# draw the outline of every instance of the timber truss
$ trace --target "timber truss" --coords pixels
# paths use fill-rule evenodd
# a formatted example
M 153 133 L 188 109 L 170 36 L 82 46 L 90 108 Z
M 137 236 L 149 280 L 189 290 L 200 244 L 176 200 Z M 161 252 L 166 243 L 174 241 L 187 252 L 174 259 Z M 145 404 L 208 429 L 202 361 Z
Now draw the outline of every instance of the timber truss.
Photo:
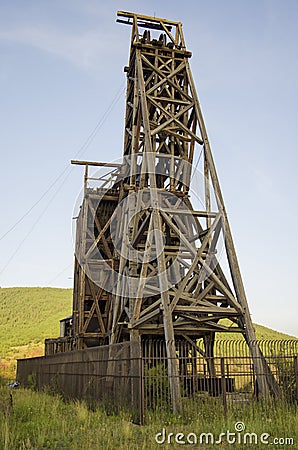
M 73 334 L 78 343 L 78 348 L 160 336 L 165 338 L 173 406 L 177 411 L 180 399 L 179 372 L 176 361 L 175 339 L 184 339 L 207 358 L 213 356 L 213 345 L 216 332 L 239 332 L 243 334 L 251 350 L 260 393 L 266 395 L 271 390 L 278 391 L 267 365 L 257 345 L 228 220 L 204 122 L 189 63 L 191 53 L 186 50 L 181 23 L 125 12 L 118 12 L 118 22 L 130 24 L 132 29 L 129 64 L 125 69 L 127 76 L 127 92 L 123 159 L 99 177 L 101 182 L 100 187 L 89 187 L 88 166 L 104 164 L 80 162 L 86 166 L 84 198 L 77 224 Z M 198 338 L 203 338 L 204 348 L 198 347 Z M 211 364 L 208 369 L 213 377 L 215 369 Z

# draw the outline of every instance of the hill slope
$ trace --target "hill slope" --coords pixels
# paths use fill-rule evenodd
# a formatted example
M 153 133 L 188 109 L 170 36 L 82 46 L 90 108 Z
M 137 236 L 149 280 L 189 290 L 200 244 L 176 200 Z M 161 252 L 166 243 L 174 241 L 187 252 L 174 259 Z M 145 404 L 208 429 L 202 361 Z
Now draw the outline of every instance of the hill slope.
M 58 337 L 60 332 L 59 327 L 59 320 L 71 314 L 72 306 L 72 289 L 19 287 L 21 288 L 0 288 L 0 353 L 2 370 L 9 376 L 13 376 L 13 372 L 16 358 L 21 357 L 39 356 L 43 354 L 44 339 L 50 337 Z
M 71 313 L 72 303 L 72 289 L 43 288 L 0 288 L 0 310 L 1 314 L 0 321 L 0 346 L 10 346 L 23 345 L 32 342 L 39 342 L 47 337 L 54 337 L 59 335 L 59 320 Z
M 72 306 L 72 289 L 19 287 L 21 288 L 0 288 L 0 350 L 1 362 L 10 366 L 15 365 L 15 358 L 20 357 L 43 355 L 43 342 L 45 338 L 54 337 L 59 337 L 59 320 L 71 314 Z M 292 337 L 259 325 L 255 325 L 257 338 L 260 339 L 288 339 Z M 230 333 L 226 335 L 220 335 L 220 339 L 238 339 L 242 337 L 238 334 Z

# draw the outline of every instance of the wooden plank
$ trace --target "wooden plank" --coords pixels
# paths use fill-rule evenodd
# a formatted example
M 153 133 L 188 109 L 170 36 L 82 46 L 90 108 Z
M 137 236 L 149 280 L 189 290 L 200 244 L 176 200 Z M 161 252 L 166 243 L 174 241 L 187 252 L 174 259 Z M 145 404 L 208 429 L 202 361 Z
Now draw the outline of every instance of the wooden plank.
M 174 103 L 175 104 L 184 105 L 186 106 L 190 104 L 190 102 L 188 101 L 179 100 L 174 98 L 169 97 L 155 96 L 149 95 L 147 91 L 147 96 L 151 101 L 151 99 L 155 101 L 156 103 L 161 102 L 166 102 L 170 104 Z M 182 138 L 183 137 L 177 134 L 176 135 Z M 152 91 L 152 88 L 151 89 Z
M 140 99 L 142 114 L 144 128 L 144 132 L 146 151 L 152 153 L 153 151 L 151 140 L 150 131 L 149 117 L 148 112 L 146 98 L 146 93 L 143 75 L 142 58 L 140 49 L 136 49 L 136 56 L 137 78 L 137 83 L 140 90 Z
M 161 299 L 159 299 L 157 300 L 149 306 L 145 308 L 145 309 L 141 311 L 140 316 L 141 318 L 144 315 L 148 314 L 151 311 L 157 307 L 159 307 L 160 304 L 161 306 Z
M 133 322 L 139 319 L 141 309 L 143 300 L 143 295 L 144 287 L 146 280 L 150 254 L 152 250 L 153 230 L 153 214 L 147 217 L 150 218 L 149 223 L 148 232 L 145 247 L 142 265 L 139 282 L 136 301 L 133 313 Z
M 184 98 L 189 101 L 190 104 L 193 100 L 194 99 L 181 89 L 178 85 L 174 83 L 171 79 L 173 77 L 180 72 L 186 67 L 186 62 L 184 59 L 182 63 L 174 70 L 168 75 L 166 75 L 157 68 L 143 55 L 142 54 L 142 58 L 144 61 L 151 69 L 153 71 L 160 76 L 161 80 L 151 88 L 147 91 L 147 95 L 149 95 L 153 92 L 159 87 L 163 85 L 168 83 L 171 84 L 171 87 L 176 89 L 182 96 Z M 169 92 L 169 98 L 171 98 L 171 94 Z
M 97 216 L 97 213 L 94 208 L 91 202 L 89 202 L 89 208 L 93 217 L 95 223 L 99 234 L 101 233 L 102 229 L 102 228 Z M 107 242 L 107 240 L 104 235 L 104 233 L 103 232 L 101 239 L 103 243 L 103 245 L 109 259 L 113 257 L 113 256 Z M 94 236 L 94 231 L 93 233 L 93 238 Z
M 221 307 L 209 306 L 196 306 L 190 305 L 184 306 L 186 305 L 179 306 L 181 305 L 176 305 L 174 311 L 175 312 L 179 312 L 200 313 L 208 313 L 213 314 L 220 313 L 222 316 L 223 314 L 232 315 L 239 314 L 239 310 L 238 312 L 235 308 L 228 307 L 230 308 Z
M 211 218 L 215 218 L 218 216 L 218 212 L 208 211 L 191 210 L 187 209 L 174 209 L 162 207 L 162 210 L 168 214 L 178 215 L 180 214 L 184 216 L 185 215 L 190 215 L 196 217 L 201 217 L 205 218 L 206 217 Z
M 76 165 L 82 165 L 93 166 L 108 167 L 112 167 L 117 168 L 122 166 L 122 164 L 105 162 L 86 161 L 78 160 L 71 160 L 71 164 Z
M 206 356 L 204 351 L 203 351 L 199 345 L 198 345 L 188 336 L 184 334 L 183 333 L 182 337 L 193 346 L 193 347 L 200 355 L 204 357 Z
M 87 260 L 88 257 L 89 258 L 94 249 L 98 246 L 97 245 L 102 238 L 105 232 L 106 232 L 110 225 L 112 218 L 112 216 L 107 222 L 105 226 L 102 229 L 97 237 L 94 241 L 94 242 L 88 251 L 85 256 Z
M 218 217 L 214 220 L 212 227 L 209 230 L 203 241 L 201 246 L 197 251 L 197 252 L 194 257 L 193 261 L 190 267 L 188 272 L 180 284 L 177 292 L 171 304 L 171 310 L 173 311 L 175 307 L 178 302 L 180 297 L 186 286 L 188 281 L 201 258 L 201 256 L 206 247 L 209 240 L 209 235 L 210 237 L 220 219 L 220 215 L 218 213 Z
M 131 326 L 134 330 L 144 323 L 149 321 L 160 314 L 161 310 L 162 309 L 158 308 L 154 310 L 145 315 L 144 315 L 135 321 L 134 320 L 131 324 Z
M 120 10 L 116 12 L 118 17 L 135 18 L 138 20 L 142 20 L 151 22 L 160 24 L 158 23 L 162 22 L 166 24 L 175 26 L 181 23 L 177 22 L 165 19 L 166 18 L 161 18 L 153 16 L 149 16 L 141 14 L 132 13 L 127 11 Z
M 164 23 L 165 22 L 167 22 L 162 20 L 161 19 L 160 23 L 163 29 L 167 35 L 173 43 L 174 44 L 176 45 L 176 43 L 175 39 Z
M 206 264 L 206 261 L 203 261 L 200 257 L 200 260 L 199 260 L 207 274 L 212 278 L 215 283 L 219 288 L 227 297 L 229 301 L 239 312 L 243 313 L 243 309 L 241 305 L 237 301 L 237 300 L 221 281 L 215 274 L 213 270 Z

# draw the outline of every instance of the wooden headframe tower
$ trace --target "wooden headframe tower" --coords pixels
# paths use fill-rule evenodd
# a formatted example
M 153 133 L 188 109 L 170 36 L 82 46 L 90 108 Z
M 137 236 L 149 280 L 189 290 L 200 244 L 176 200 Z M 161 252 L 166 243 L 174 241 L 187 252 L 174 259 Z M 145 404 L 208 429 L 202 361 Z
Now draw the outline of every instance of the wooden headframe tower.
M 275 386 L 267 364 L 257 345 L 231 232 L 203 118 L 189 63 L 191 53 L 186 50 L 181 23 L 120 11 L 118 21 L 132 26 L 129 64 L 125 69 L 127 77 L 126 109 L 123 158 L 120 163 L 108 165 L 110 171 L 101 178 L 102 184 L 95 189 L 88 186 L 89 179 L 88 170 L 90 165 L 104 165 L 100 163 L 79 162 L 86 165 L 84 199 L 77 222 L 73 333 L 78 348 L 96 345 L 112 344 L 126 340 L 139 342 L 147 337 L 165 339 L 172 399 L 174 412 L 179 410 L 180 400 L 179 370 L 176 359 L 176 340 L 186 340 L 210 362 L 216 332 L 241 332 L 250 347 L 260 394 L 266 396 Z M 209 371 L 212 376 L 216 368 L 209 362 Z M 198 348 L 198 338 L 203 338 L 204 347 Z

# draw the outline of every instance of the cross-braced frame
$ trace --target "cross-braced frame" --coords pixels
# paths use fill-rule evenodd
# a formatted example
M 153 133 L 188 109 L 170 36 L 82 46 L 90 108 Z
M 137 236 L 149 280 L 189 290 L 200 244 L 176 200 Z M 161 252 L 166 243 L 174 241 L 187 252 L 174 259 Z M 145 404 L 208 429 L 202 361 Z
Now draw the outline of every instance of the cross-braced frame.
M 127 92 L 123 159 L 110 174 L 109 185 L 96 190 L 87 188 L 88 176 L 86 171 L 84 200 L 78 221 L 74 307 L 74 333 L 80 340 L 81 346 L 108 343 L 112 344 L 128 339 L 140 342 L 143 338 L 165 337 L 171 393 L 174 411 L 179 411 L 181 398 L 175 340 L 180 339 L 190 342 L 194 352 L 200 352 L 211 362 L 216 332 L 239 332 L 243 334 L 251 350 L 260 394 L 267 395 L 271 389 L 277 394 L 278 388 L 257 345 L 231 232 L 203 118 L 189 64 L 191 53 L 186 50 L 181 23 L 124 12 L 118 12 L 118 21 L 132 25 L 129 65 L 125 69 L 127 76 Z M 210 375 L 215 376 L 215 368 L 209 363 Z M 203 338 L 204 348 L 198 346 L 198 338 Z

